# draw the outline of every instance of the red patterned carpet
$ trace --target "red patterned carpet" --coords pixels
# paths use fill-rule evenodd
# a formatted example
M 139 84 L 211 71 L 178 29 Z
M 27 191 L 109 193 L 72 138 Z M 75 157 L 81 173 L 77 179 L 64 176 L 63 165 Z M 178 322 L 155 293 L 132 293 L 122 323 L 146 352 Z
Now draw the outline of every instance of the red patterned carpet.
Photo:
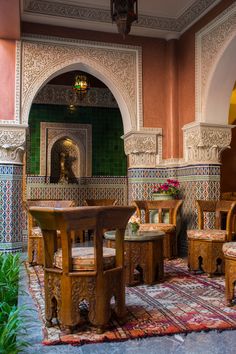
M 44 324 L 43 272 L 40 266 L 32 267 L 26 266 L 29 277 L 29 285 L 30 291 L 37 304 L 42 322 L 44 337 L 43 343 L 47 345 L 68 343 L 80 345 L 87 343 L 95 343 L 107 341 L 119 341 L 150 336 L 163 335 L 193 332 L 191 331 L 236 329 L 236 307 L 229 308 L 225 306 L 224 295 L 224 277 L 207 278 L 205 275 L 193 275 L 188 272 L 185 261 L 179 259 L 165 262 L 165 282 L 151 286 L 142 285 L 134 287 L 130 287 L 126 289 L 127 316 L 122 322 L 113 317 L 110 322 L 108 330 L 102 334 L 97 335 L 95 329 L 88 325 L 79 328 L 77 332 L 72 335 L 60 335 L 60 328 L 46 328 Z

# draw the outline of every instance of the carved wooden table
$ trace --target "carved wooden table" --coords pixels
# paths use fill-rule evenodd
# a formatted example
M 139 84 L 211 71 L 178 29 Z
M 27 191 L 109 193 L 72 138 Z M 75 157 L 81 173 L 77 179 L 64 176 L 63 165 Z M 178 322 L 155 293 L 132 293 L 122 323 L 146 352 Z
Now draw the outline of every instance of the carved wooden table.
M 164 275 L 163 256 L 163 240 L 165 233 L 161 231 L 144 231 L 146 232 L 139 231 L 135 234 L 132 234 L 128 229 L 125 234 L 124 244 L 125 254 L 124 263 L 125 261 L 125 281 L 126 285 L 134 285 L 141 281 L 149 285 L 162 280 Z M 115 231 L 108 231 L 104 235 L 107 248 L 108 247 L 115 248 Z

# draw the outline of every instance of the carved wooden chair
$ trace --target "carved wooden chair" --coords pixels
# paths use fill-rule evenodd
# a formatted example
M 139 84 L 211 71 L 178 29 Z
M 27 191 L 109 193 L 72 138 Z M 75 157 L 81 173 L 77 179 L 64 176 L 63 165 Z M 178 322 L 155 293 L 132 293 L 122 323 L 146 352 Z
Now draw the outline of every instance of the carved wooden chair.
M 45 296 L 45 314 L 48 327 L 52 325 L 52 320 L 56 317 L 63 331 L 70 333 L 75 327 L 81 323 L 80 305 L 83 300 L 89 301 L 89 310 L 88 317 L 90 322 L 97 327 L 97 331 L 101 332 L 108 323 L 111 311 L 110 306 L 110 301 L 113 295 L 115 299 L 115 309 L 118 316 L 123 316 L 125 312 L 124 258 L 124 235 L 127 222 L 134 211 L 134 207 L 116 206 L 106 207 L 49 208 L 32 207 L 28 209 L 37 221 L 42 229 L 45 253 L 44 254 Z M 93 246 L 89 247 L 73 247 L 70 234 L 74 230 L 85 230 L 89 228 L 94 230 Z M 103 247 L 103 241 L 102 228 L 111 228 L 116 229 L 116 249 Z M 57 229 L 61 234 L 61 249 L 58 249 L 57 238 Z
M 223 248 L 222 248 L 224 256 L 225 264 L 225 294 L 226 302 L 227 306 L 231 306 L 236 303 L 235 301 L 236 299 L 235 291 L 236 279 L 236 242 L 227 242 L 223 244 Z
M 236 201 L 236 192 L 224 192 L 222 193 L 221 194 L 220 199 L 225 200 L 227 200 Z M 233 220 L 234 225 L 233 229 L 236 233 L 236 215 L 234 215 L 234 222 Z
M 236 202 L 232 201 L 218 200 L 220 201 L 210 200 L 197 200 L 196 203 L 198 214 L 198 230 L 187 230 L 188 240 L 188 264 L 189 270 L 194 271 L 202 270 L 207 273 L 210 278 L 214 274 L 222 274 L 225 270 L 224 256 L 222 248 L 223 244 L 228 241 L 232 241 L 234 237 L 233 228 L 233 221 L 236 210 Z M 206 228 L 207 213 L 213 213 L 215 220 L 215 224 L 214 229 Z M 222 221 L 226 216 L 226 225 L 222 231 Z M 208 214 L 208 218 L 211 216 Z
M 140 225 L 140 230 L 144 231 L 148 231 L 157 230 L 165 232 L 164 243 L 164 248 L 163 253 L 165 258 L 172 258 L 177 256 L 177 234 L 176 230 L 177 224 L 177 219 L 178 213 L 183 201 L 181 200 L 162 200 L 158 201 L 144 200 L 136 200 L 132 202 L 136 206 L 137 214 L 140 218 L 140 220 L 146 221 Z M 158 223 L 150 222 L 150 212 L 157 209 L 158 213 Z M 163 217 L 167 212 L 169 215 L 169 222 L 164 224 Z M 142 211 L 144 212 L 144 216 L 142 215 Z
M 25 208 L 27 211 L 28 233 L 28 262 L 31 264 L 36 264 L 43 265 L 43 245 L 42 232 L 36 221 L 28 211 L 30 206 L 34 206 L 57 207 L 71 207 L 76 206 L 76 202 L 72 200 L 28 200 L 25 204 Z
M 117 205 L 118 202 L 117 199 L 107 199 L 103 198 L 105 199 L 85 199 L 84 204 L 84 205 L 91 206 L 106 206 Z

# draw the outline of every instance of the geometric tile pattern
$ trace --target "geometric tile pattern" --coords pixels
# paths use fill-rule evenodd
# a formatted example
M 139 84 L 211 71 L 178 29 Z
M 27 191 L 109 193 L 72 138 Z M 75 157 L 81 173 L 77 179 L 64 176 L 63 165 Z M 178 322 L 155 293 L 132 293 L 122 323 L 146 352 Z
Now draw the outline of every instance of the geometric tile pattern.
M 127 177 L 85 177 L 77 179 L 78 183 L 70 184 L 65 184 L 49 183 L 49 179 L 45 179 L 45 177 L 39 176 L 34 177 L 32 176 L 27 178 L 27 199 L 62 199 L 77 200 L 79 205 L 84 205 L 83 203 L 85 199 L 95 199 L 110 198 L 108 199 L 116 198 L 118 201 L 118 205 L 127 205 Z
M 180 183 L 180 199 L 183 199 L 183 203 L 180 214 L 180 221 L 181 223 L 179 229 L 180 231 L 178 237 L 179 251 L 183 254 L 187 254 L 187 245 L 186 230 L 198 227 L 197 226 L 197 212 L 195 204 L 195 199 L 212 199 L 217 200 L 220 196 L 220 165 L 214 164 L 216 165 L 191 165 L 179 167 L 152 168 L 150 169 L 134 168 L 128 170 L 128 197 L 129 203 L 133 200 L 137 200 L 142 199 L 151 200 L 153 191 L 157 184 L 162 183 L 168 178 L 178 179 Z M 207 226 L 212 227 L 214 222 L 212 215 L 208 215 L 207 220 Z
M 21 251 L 22 247 L 22 189 L 22 165 L 14 165 L 0 164 L 0 252 L 14 252 Z

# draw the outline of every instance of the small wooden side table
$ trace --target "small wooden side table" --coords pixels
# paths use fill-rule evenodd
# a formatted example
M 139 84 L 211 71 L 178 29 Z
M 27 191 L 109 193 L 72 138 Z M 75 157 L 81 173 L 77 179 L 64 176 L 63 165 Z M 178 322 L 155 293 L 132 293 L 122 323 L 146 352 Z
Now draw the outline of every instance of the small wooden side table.
M 125 282 L 127 286 L 136 285 L 138 281 L 135 278 L 135 269 L 142 275 L 144 283 L 150 285 L 156 282 L 163 280 L 164 275 L 163 252 L 163 240 L 165 233 L 161 231 L 139 231 L 135 234 L 132 234 L 130 230 L 126 230 L 124 241 L 125 258 L 124 256 L 125 268 Z M 115 246 L 115 231 L 108 231 L 104 234 L 106 246 L 114 248 Z

